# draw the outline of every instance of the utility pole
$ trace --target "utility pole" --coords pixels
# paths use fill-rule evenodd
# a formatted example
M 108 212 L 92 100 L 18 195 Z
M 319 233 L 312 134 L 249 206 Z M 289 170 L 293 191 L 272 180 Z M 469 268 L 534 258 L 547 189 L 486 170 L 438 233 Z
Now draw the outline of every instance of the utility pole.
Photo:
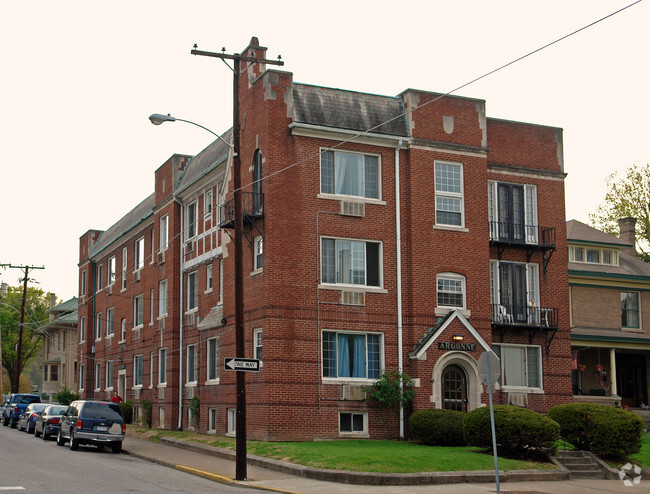
M 244 308 L 243 289 L 243 214 L 241 183 L 240 140 L 239 92 L 240 62 L 259 63 L 278 65 L 285 65 L 280 59 L 276 60 L 261 59 L 253 56 L 243 56 L 238 53 L 232 54 L 225 54 L 225 49 L 220 53 L 202 51 L 196 50 L 196 44 L 190 54 L 219 58 L 224 61 L 233 60 L 233 155 L 234 219 L 235 300 L 235 330 L 236 358 L 245 358 Z M 246 376 L 244 371 L 236 371 L 236 480 L 245 480 L 247 476 L 246 427 Z
M 19 384 L 22 371 L 22 345 L 27 293 L 27 283 L 29 279 L 29 269 L 44 269 L 44 266 L 36 267 L 36 266 L 0 264 L 0 267 L 20 269 L 24 271 L 22 301 L 21 305 L 19 329 L 17 346 L 16 369 L 16 377 L 11 390 L 12 393 L 19 393 Z

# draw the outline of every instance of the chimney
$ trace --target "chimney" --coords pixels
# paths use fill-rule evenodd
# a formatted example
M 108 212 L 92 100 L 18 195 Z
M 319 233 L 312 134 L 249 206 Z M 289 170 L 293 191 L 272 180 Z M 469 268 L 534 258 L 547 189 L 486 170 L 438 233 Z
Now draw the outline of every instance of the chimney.
M 51 309 L 56 306 L 56 297 L 55 293 L 50 292 L 50 302 L 49 300 L 50 309 Z M 55 319 L 55 315 L 54 314 L 50 312 L 49 317 L 50 322 L 54 320 Z
M 635 239 L 635 226 L 637 221 L 636 218 L 627 217 L 619 219 L 619 227 L 620 231 L 619 238 L 632 246 L 627 247 L 622 250 L 623 252 L 632 256 L 636 258 Z

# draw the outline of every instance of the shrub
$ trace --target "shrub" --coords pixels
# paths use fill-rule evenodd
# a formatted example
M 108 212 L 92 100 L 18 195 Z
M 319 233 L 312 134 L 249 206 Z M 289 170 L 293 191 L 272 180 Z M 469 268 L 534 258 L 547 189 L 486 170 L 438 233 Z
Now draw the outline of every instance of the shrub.
M 494 413 L 495 431 L 498 454 L 505 457 L 516 458 L 524 457 L 536 460 L 544 460 L 556 453 L 556 442 L 559 438 L 560 428 L 556 422 L 545 416 L 531 410 L 509 405 L 494 405 Z M 466 441 L 468 445 L 480 447 L 492 451 L 492 439 L 489 407 L 482 407 L 465 414 L 463 421 L 463 427 Z
M 130 424 L 132 423 L 133 413 L 132 406 L 132 402 L 128 401 L 124 402 L 120 402 L 119 405 L 121 409 L 124 416 L 125 423 Z
M 464 413 L 456 410 L 438 409 L 423 409 L 415 412 L 409 417 L 409 424 L 414 438 L 419 441 L 428 445 L 451 446 L 465 444 L 463 433 L 463 421 Z
M 148 399 L 140 399 L 140 403 L 143 409 L 143 416 L 142 418 L 143 424 L 150 428 L 151 428 L 152 424 L 152 418 L 153 402 Z
M 413 380 L 407 375 L 396 370 L 386 370 L 381 375 L 372 385 L 365 388 L 364 391 L 369 394 L 369 399 L 379 404 L 385 408 L 398 408 L 400 404 L 405 407 L 411 402 L 415 394 L 415 389 L 413 386 Z
M 54 396 L 55 400 L 62 405 L 69 405 L 74 401 L 79 399 L 80 397 L 78 394 L 68 389 L 67 387 L 63 386 Z
M 549 417 L 559 423 L 562 437 L 581 450 L 588 450 L 598 455 L 613 458 L 622 458 L 640 451 L 642 434 L 644 427 L 643 421 L 636 415 L 626 410 L 601 405 L 584 403 L 572 403 L 556 406 L 549 411 Z

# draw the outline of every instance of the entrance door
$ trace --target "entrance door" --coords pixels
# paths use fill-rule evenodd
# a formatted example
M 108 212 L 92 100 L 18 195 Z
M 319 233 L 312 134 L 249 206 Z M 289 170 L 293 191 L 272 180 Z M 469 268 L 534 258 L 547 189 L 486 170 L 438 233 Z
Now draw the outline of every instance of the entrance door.
M 123 398 L 126 402 L 126 371 L 124 370 L 125 371 L 120 371 L 118 374 L 118 395 Z
M 646 393 L 647 387 L 645 356 L 636 354 L 617 354 L 617 390 L 621 398 L 621 404 L 633 407 L 638 407 L 641 403 L 648 404 Z
M 467 378 L 465 373 L 462 368 L 456 365 L 449 365 L 444 370 L 442 376 L 443 408 L 467 412 Z

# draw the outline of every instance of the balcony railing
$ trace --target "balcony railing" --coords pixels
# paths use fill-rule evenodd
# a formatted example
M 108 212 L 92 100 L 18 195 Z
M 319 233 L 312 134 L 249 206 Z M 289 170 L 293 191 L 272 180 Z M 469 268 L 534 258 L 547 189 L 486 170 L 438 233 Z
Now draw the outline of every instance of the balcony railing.
M 544 250 L 549 249 L 555 249 L 556 243 L 554 227 L 544 227 L 533 225 L 526 225 L 522 223 L 489 221 L 489 229 L 490 241 L 494 243 L 517 245 L 539 248 Z
M 253 221 L 264 216 L 264 197 L 263 193 L 244 192 L 242 195 L 242 209 L 244 220 Z M 225 229 L 234 228 L 235 206 L 234 199 L 232 199 L 221 205 L 221 221 L 219 226 Z
M 493 326 L 508 327 L 517 327 L 536 328 L 554 330 L 558 328 L 558 308 L 551 308 L 496 304 L 492 304 L 491 308 L 492 316 L 491 318 Z

